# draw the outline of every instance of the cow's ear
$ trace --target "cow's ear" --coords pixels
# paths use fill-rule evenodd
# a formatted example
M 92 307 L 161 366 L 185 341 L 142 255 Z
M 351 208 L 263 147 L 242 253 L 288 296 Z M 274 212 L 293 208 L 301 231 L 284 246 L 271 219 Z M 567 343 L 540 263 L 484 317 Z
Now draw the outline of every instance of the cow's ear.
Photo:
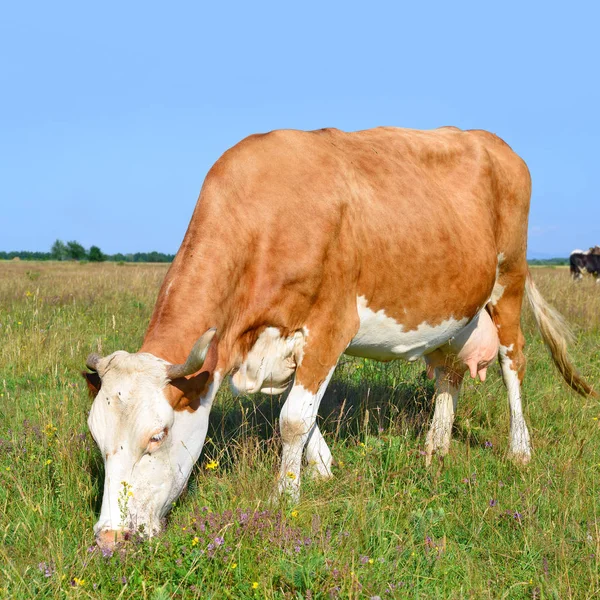
M 99 391 L 101 387 L 101 381 L 100 377 L 97 372 L 82 371 L 81 374 L 85 378 L 91 398 L 95 398 Z

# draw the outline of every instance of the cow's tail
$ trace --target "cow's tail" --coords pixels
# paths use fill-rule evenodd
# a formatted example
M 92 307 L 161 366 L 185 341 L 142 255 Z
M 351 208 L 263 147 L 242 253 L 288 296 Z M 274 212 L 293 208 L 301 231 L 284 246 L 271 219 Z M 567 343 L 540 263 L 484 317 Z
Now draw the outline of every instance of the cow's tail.
M 567 352 L 567 344 L 573 341 L 573 334 L 565 320 L 559 313 L 544 300 L 534 283 L 529 271 L 526 280 L 525 289 L 538 327 L 555 365 L 568 385 L 579 394 L 585 397 L 598 395 L 593 389 L 582 377 L 572 363 Z

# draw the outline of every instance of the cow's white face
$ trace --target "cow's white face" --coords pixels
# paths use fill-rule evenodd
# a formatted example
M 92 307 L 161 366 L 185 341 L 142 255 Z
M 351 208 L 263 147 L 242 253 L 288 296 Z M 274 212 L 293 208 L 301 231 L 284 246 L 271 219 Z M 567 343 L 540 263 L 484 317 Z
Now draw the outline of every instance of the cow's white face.
M 169 363 L 150 354 L 135 354 L 119 351 L 97 360 L 94 366 L 101 380 L 101 386 L 93 402 L 87 423 L 104 459 L 105 475 L 101 514 L 93 529 L 100 547 L 112 548 L 125 532 L 137 531 L 147 535 L 155 535 L 161 528 L 161 521 L 183 490 L 204 443 L 211 404 L 220 379 L 215 372 L 213 382 L 196 410 L 174 411 L 164 394 L 169 382 Z

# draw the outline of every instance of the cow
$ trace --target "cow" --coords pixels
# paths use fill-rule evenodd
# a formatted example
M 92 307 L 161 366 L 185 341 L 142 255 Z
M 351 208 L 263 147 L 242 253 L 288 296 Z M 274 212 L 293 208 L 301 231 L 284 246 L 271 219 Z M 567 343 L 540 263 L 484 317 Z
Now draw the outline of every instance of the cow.
M 583 278 L 583 274 L 587 272 L 596 277 L 596 282 L 600 284 L 600 246 L 595 246 L 586 251 L 580 250 L 574 250 L 570 255 L 570 272 L 574 281 L 579 281 Z
M 134 529 L 150 536 L 160 531 L 162 518 L 181 493 L 203 448 L 212 402 L 226 376 L 237 391 L 279 394 L 288 390 L 279 421 L 282 449 L 277 491 L 298 499 L 303 451 L 314 476 L 331 477 L 332 456 L 316 421 L 320 402 L 342 353 L 381 360 L 425 358 L 435 383 L 434 414 L 426 442 L 427 461 L 447 454 L 461 381 L 467 370 L 483 379 L 491 361 L 498 357 L 508 396 L 510 416 L 510 456 L 525 464 L 531 457 L 530 435 L 522 413 L 521 384 L 525 373 L 524 340 L 520 325 L 522 298 L 527 294 L 542 336 L 561 375 L 575 391 L 587 397 L 595 392 L 570 363 L 566 350 L 569 329 L 538 292 L 526 263 L 526 237 L 531 185 L 528 167 L 499 137 L 485 131 L 450 128 L 424 131 L 384 127 L 352 133 L 329 129 L 307 132 L 286 129 L 248 137 L 223 154 L 207 174 L 183 242 L 164 280 L 139 352 L 88 356 L 86 378 L 94 398 L 87 422 L 104 460 L 105 478 L 100 517 L 94 528 L 98 545 L 109 548 Z

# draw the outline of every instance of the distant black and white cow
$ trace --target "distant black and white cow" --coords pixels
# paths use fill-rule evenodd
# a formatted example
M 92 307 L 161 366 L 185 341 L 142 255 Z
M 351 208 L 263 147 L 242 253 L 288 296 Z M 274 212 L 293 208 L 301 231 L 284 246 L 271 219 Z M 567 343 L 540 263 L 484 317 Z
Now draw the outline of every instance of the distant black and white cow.
M 570 256 L 570 271 L 573 279 L 577 281 L 583 279 L 583 273 L 587 272 L 593 275 L 596 279 L 597 283 L 600 283 L 600 246 L 596 246 L 586 251 L 578 250 L 574 250 Z

